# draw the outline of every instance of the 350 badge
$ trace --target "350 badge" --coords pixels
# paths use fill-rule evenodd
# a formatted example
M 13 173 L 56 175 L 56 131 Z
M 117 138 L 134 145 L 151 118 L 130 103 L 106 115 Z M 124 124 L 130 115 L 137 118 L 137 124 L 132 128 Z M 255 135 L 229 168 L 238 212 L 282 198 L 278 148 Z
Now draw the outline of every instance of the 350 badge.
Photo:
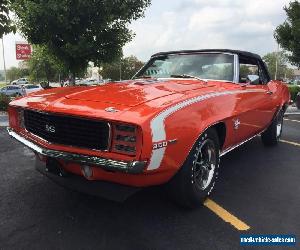
M 159 142 L 153 144 L 153 150 L 154 150 L 166 147 L 171 144 L 173 144 L 177 142 L 177 139 L 173 139 L 171 140 L 167 140 Z

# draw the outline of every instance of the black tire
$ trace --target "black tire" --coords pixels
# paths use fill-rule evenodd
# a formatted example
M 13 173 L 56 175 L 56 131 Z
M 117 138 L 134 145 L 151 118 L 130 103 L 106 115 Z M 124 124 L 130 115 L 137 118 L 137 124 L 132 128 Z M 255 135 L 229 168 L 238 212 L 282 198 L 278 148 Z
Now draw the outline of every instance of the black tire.
M 262 141 L 265 146 L 273 146 L 277 145 L 280 139 L 282 133 L 283 121 L 284 111 L 282 110 L 280 110 L 267 129 L 267 130 L 262 133 L 261 137 Z
M 168 184 L 167 189 L 169 194 L 173 200 L 180 205 L 189 208 L 193 208 L 201 206 L 206 198 L 213 190 L 218 175 L 219 163 L 219 140 L 218 135 L 215 129 L 210 128 L 201 135 L 193 147 L 182 167 L 171 180 Z

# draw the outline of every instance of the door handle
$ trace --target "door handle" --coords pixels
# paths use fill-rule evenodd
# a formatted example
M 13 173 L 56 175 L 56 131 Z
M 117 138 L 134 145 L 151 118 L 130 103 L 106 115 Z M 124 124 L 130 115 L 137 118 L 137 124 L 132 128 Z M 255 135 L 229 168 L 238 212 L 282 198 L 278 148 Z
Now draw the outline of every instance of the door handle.
M 270 95 L 274 94 L 273 93 L 272 91 L 267 91 L 266 93 Z

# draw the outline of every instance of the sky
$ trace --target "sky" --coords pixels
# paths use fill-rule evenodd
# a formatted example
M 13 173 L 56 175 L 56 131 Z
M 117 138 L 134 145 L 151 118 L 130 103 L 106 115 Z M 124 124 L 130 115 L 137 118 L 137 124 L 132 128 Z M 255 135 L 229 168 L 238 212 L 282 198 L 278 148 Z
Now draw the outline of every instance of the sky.
M 286 17 L 283 7 L 288 4 L 291 0 L 253 0 L 249 1 L 243 0 L 156 0 L 152 0 L 152 5 L 145 11 L 145 17 L 137 20 L 128 26 L 136 34 L 132 41 L 125 46 L 123 50 L 125 56 L 134 55 L 139 59 L 146 62 L 155 52 L 186 49 L 226 48 L 231 49 L 245 50 L 259 54 L 262 56 L 277 49 L 276 43 L 273 37 L 273 33 L 276 27 L 284 21 Z M 18 65 L 18 61 L 15 58 L 15 41 L 24 41 L 20 34 L 9 34 L 4 37 L 5 56 L 7 68 Z M 3 69 L 3 58 L 1 53 L 0 60 L 0 69 Z M 1 52 L 2 52 L 2 45 L 0 45 Z

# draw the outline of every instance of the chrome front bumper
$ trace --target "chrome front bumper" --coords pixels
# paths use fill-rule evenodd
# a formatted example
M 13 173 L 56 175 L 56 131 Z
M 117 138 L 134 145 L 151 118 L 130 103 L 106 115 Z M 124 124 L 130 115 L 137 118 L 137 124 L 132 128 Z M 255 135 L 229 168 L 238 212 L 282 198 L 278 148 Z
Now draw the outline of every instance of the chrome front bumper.
M 56 174 L 50 171 L 46 170 L 48 167 L 46 162 L 41 161 L 37 158 L 35 163 L 35 167 L 37 171 L 46 176 L 51 180 L 57 184 L 72 190 L 91 195 L 101 197 L 106 199 L 120 202 L 124 201 L 132 195 L 142 189 L 141 188 L 133 187 L 110 182 L 93 180 L 93 181 L 88 180 L 84 177 L 72 174 L 63 177 Z
M 77 162 L 85 165 L 89 165 L 98 166 L 106 170 L 111 171 L 121 172 L 135 174 L 142 173 L 146 165 L 146 161 L 119 161 L 96 156 L 92 156 L 73 153 L 67 152 L 48 149 L 42 147 L 28 140 L 14 132 L 11 128 L 8 127 L 7 130 L 10 136 L 22 143 L 38 154 L 52 158 L 65 160 L 66 161 Z

